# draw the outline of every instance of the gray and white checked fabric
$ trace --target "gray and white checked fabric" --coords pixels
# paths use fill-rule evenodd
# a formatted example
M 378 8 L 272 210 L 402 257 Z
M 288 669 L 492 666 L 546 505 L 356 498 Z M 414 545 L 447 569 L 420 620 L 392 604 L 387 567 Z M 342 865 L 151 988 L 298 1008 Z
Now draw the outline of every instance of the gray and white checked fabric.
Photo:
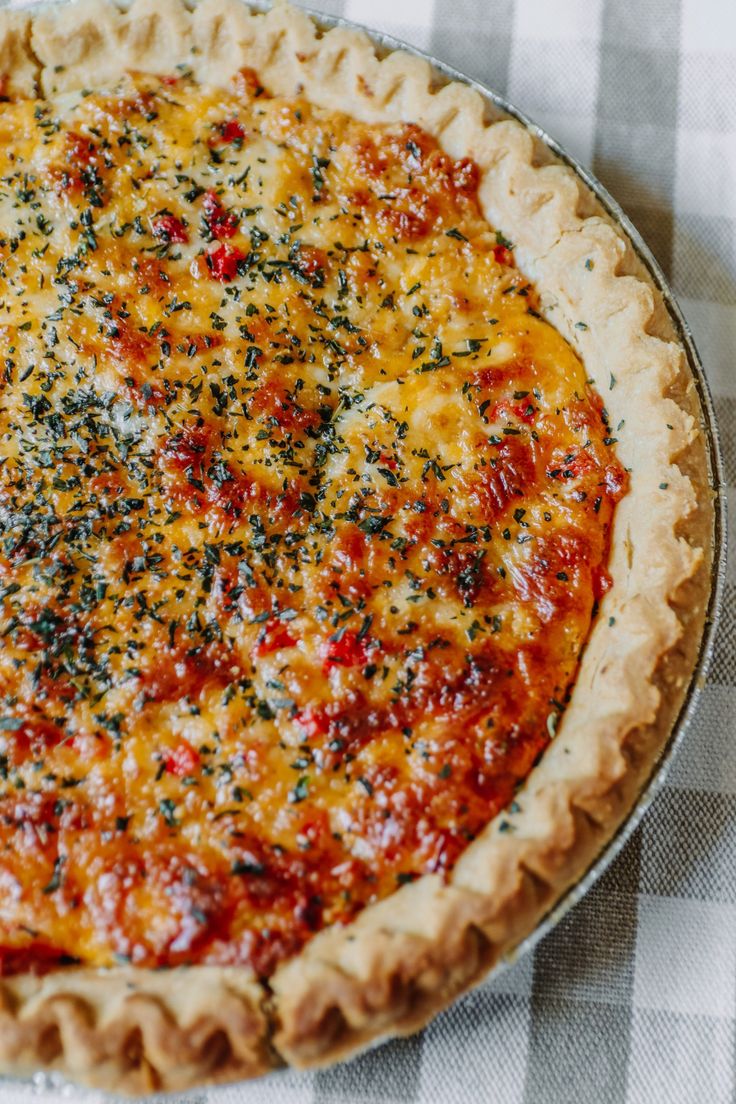
M 733 1104 L 736 1100 L 736 559 L 732 554 L 716 654 L 693 726 L 657 800 L 622 855 L 582 902 L 532 954 L 437 1018 L 420 1036 L 383 1046 L 350 1063 L 316 1074 L 283 1074 L 259 1083 L 190 1095 L 186 1104 L 658 1104 Z M 428 51 L 508 96 L 595 173 L 627 210 L 664 267 L 694 333 L 713 389 L 722 432 L 731 501 L 732 547 L 736 510 L 736 4 L 727 0 L 314 0 L 313 6 L 392 33 Z M 0 1100 L 9 1104 L 32 1104 L 38 1089 L 0 1084 Z M 42 1104 L 110 1099 L 74 1091 L 43 1093 Z

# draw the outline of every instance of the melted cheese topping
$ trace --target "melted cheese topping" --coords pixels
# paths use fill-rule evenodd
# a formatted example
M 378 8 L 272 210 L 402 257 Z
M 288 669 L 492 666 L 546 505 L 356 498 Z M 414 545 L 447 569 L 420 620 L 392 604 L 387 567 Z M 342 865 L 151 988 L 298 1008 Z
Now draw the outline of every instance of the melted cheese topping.
M 613 507 L 625 484 L 603 408 L 573 351 L 537 313 L 534 289 L 514 266 L 512 245 L 479 214 L 475 164 L 452 160 L 415 126 L 372 127 L 293 101 L 269 98 L 246 71 L 229 94 L 178 80 L 132 76 L 117 92 L 3 105 L 0 121 L 1 538 L 0 773 L 0 961 L 5 972 L 73 961 L 95 964 L 241 963 L 265 976 L 323 925 L 350 920 L 363 906 L 427 871 L 443 872 L 512 796 L 554 732 L 602 591 Z

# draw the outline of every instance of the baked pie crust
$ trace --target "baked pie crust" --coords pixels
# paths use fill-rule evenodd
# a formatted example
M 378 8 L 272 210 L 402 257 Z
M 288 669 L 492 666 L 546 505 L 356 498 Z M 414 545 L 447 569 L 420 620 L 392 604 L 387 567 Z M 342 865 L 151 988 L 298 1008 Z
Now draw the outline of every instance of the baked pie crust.
M 0 12 L 0 66 L 6 97 L 63 96 L 81 89 L 110 89 L 126 73 L 174 73 L 183 63 L 201 86 L 226 85 L 239 70 L 253 70 L 272 96 L 296 97 L 368 124 L 415 123 L 453 159 L 471 158 L 481 172 L 478 193 L 484 218 L 513 239 L 517 267 L 537 290 L 539 311 L 579 355 L 616 428 L 616 455 L 628 472 L 628 489 L 618 504 L 608 564 L 611 581 L 581 658 L 573 692 L 554 738 L 516 795 L 510 832 L 507 811 L 498 814 L 463 851 L 449 872 L 423 875 L 361 911 L 350 923 L 327 926 L 262 982 L 244 966 L 195 965 L 159 970 L 122 965 L 101 969 L 80 966 L 4 977 L 0 983 L 0 1062 L 5 1072 L 24 1073 L 44 1067 L 107 1089 L 140 1093 L 257 1076 L 281 1065 L 318 1066 L 349 1055 L 378 1037 L 414 1031 L 514 948 L 582 874 L 615 832 L 650 774 L 682 703 L 702 633 L 708 592 L 713 513 L 697 396 L 665 308 L 629 245 L 570 171 L 558 165 L 516 121 L 487 118 L 481 96 L 458 82 L 435 88 L 426 62 L 398 51 L 378 59 L 374 45 L 360 32 L 339 27 L 322 34 L 304 14 L 284 4 L 258 15 L 236 0 L 203 0 L 191 11 L 176 0 L 138 0 L 126 11 L 98 0 L 82 0 L 33 14 Z

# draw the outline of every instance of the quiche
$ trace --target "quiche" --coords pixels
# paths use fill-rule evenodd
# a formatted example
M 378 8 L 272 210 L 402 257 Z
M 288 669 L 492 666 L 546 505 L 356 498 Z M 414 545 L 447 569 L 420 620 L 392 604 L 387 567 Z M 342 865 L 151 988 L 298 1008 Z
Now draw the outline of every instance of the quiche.
M 621 238 L 566 168 L 540 162 L 531 137 L 517 122 L 486 118 L 481 97 L 459 83 L 433 87 L 426 62 L 397 51 L 380 60 L 364 35 L 341 27 L 324 33 L 287 5 L 257 15 L 235 0 L 204 0 L 194 8 L 139 0 L 129 9 L 83 1 L 34 15 L 2 13 L 0 141 L 0 531 L 0 1061 L 9 1072 L 53 1067 L 79 1080 L 135 1093 L 254 1076 L 283 1063 L 323 1065 L 386 1034 L 412 1030 L 485 973 L 529 932 L 610 838 L 654 765 L 687 686 L 704 617 L 711 509 L 696 399 L 661 303 Z

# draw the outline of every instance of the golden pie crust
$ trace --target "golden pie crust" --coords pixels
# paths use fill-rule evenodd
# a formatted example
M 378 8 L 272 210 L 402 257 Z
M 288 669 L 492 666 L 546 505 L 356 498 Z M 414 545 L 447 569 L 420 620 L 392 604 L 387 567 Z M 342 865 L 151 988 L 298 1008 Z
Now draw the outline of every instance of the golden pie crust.
M 630 489 L 617 507 L 609 567 L 613 583 L 586 646 L 573 694 L 555 739 L 518 793 L 513 832 L 504 831 L 498 816 L 463 853 L 447 878 L 428 874 L 366 909 L 348 926 L 327 928 L 275 971 L 267 989 L 245 968 L 198 966 L 167 970 L 69 968 L 38 977 L 25 974 L 0 980 L 0 1064 L 6 1072 L 25 1073 L 43 1066 L 90 1084 L 120 1091 L 180 1090 L 195 1085 L 257 1076 L 281 1065 L 318 1066 L 351 1054 L 376 1038 L 415 1030 L 511 951 L 583 873 L 622 822 L 657 759 L 681 704 L 701 637 L 707 600 L 713 511 L 697 397 L 663 303 L 625 241 L 570 171 L 556 163 L 517 122 L 487 118 L 482 98 L 460 83 L 434 88 L 426 63 L 400 51 L 379 59 L 366 36 L 341 27 L 322 34 L 305 15 L 283 4 L 256 15 L 237 0 L 204 0 L 191 11 L 176 0 L 137 0 L 127 12 L 97 0 L 82 1 L 36 14 L 0 13 L 0 67 L 8 95 L 54 95 L 81 88 L 110 88 L 126 70 L 167 73 L 184 61 L 201 84 L 222 84 L 243 67 L 253 69 L 273 95 L 295 95 L 369 123 L 414 122 L 436 138 L 451 157 L 472 157 L 481 171 L 479 198 L 487 220 L 513 234 L 518 265 L 540 293 L 540 310 L 578 353 L 617 427 L 618 457 L 630 472 Z

